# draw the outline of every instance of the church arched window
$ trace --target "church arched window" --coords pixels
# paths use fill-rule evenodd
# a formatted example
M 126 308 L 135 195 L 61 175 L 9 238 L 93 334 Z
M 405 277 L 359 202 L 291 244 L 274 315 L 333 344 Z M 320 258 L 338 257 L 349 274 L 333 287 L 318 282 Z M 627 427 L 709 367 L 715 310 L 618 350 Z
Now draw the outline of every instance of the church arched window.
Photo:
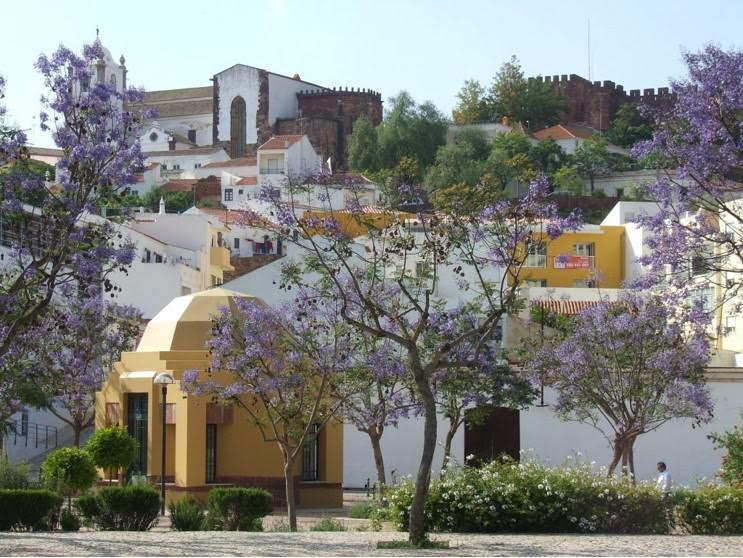
M 110 83 L 115 89 L 117 85 L 116 78 L 115 74 L 111 74 L 110 79 Z
M 238 96 L 233 99 L 231 104 L 230 115 L 230 154 L 231 158 L 245 157 L 246 137 L 246 104 L 242 97 Z

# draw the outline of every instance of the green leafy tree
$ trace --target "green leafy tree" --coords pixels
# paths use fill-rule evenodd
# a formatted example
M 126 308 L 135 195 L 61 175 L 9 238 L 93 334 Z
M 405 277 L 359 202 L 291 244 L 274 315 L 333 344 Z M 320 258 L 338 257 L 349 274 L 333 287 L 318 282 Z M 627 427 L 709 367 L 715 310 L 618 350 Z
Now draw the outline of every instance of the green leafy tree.
M 638 142 L 651 139 L 653 135 L 653 128 L 649 119 L 641 115 L 636 104 L 632 103 L 625 103 L 620 106 L 611 122 L 606 135 L 607 139 L 613 144 L 628 148 L 632 147 Z
M 732 430 L 724 432 L 723 434 L 714 433 L 708 436 L 714 443 L 716 448 L 725 450 L 726 454 L 723 458 L 722 466 L 720 470 L 719 475 L 726 483 L 743 488 L 743 430 L 736 425 Z
M 118 470 L 129 466 L 136 457 L 138 449 L 137 441 L 121 426 L 113 425 L 96 431 L 87 442 L 86 449 L 91 456 L 95 465 L 109 472 L 109 484 L 111 484 L 114 475 Z
M 550 137 L 531 146 L 529 152 L 529 156 L 538 170 L 547 175 L 551 176 L 566 163 L 567 155 L 560 145 Z
M 612 158 L 610 153 L 607 148 L 607 141 L 603 138 L 589 138 L 583 142 L 576 150 L 573 157 L 573 164 L 575 168 L 581 176 L 589 180 L 590 184 L 590 193 L 593 194 L 595 186 L 595 178 L 609 174 L 612 169 Z
M 493 140 L 491 153 L 485 164 L 486 174 L 482 182 L 487 186 L 503 191 L 512 180 L 522 183 L 526 183 L 533 179 L 536 173 L 534 164 L 530 157 L 531 144 L 525 135 L 517 132 L 513 132 L 506 134 L 500 134 Z
M 50 454 L 44 462 L 41 469 L 41 476 L 45 485 L 52 490 L 57 491 L 68 498 L 68 510 L 71 510 L 71 498 L 78 493 L 87 491 L 95 482 L 97 478 L 97 471 L 92 458 L 88 452 L 79 448 L 71 447 L 57 449 Z
M 367 115 L 362 115 L 353 123 L 353 131 L 349 139 L 348 148 L 348 159 L 350 168 L 357 171 L 378 170 L 379 166 L 379 148 L 377 132 Z
M 511 60 L 503 64 L 493 80 L 489 92 L 495 115 L 499 117 L 507 117 L 514 121 L 522 122 L 532 129 L 536 129 L 556 123 L 558 114 L 562 108 L 562 101 L 560 95 L 549 82 L 545 82 L 534 79 L 525 79 L 518 59 L 513 55 Z
M 421 167 L 425 169 L 433 163 L 438 148 L 445 144 L 448 124 L 445 118 L 432 103 L 428 102 L 418 105 L 407 92 L 403 91 L 388 101 L 390 107 L 382 123 L 377 129 L 377 133 L 379 146 L 380 166 L 384 168 L 394 168 L 404 156 L 417 160 Z
M 490 121 L 492 117 L 492 112 L 486 90 L 477 80 L 466 80 L 456 96 L 458 100 L 457 104 L 452 111 L 452 118 L 455 124 L 464 125 Z
M 556 171 L 552 178 L 552 182 L 556 190 L 562 191 L 574 196 L 579 196 L 583 194 L 584 188 L 584 182 L 579 173 L 575 168 L 567 166 L 563 166 Z

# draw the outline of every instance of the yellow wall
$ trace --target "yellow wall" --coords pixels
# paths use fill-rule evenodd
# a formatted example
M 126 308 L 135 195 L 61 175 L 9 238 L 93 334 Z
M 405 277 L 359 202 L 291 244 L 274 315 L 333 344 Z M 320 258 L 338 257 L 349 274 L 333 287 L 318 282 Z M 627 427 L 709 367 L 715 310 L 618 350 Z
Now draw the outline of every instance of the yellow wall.
M 156 373 L 168 370 L 177 382 L 168 387 L 167 402 L 175 404 L 176 425 L 167 425 L 166 477 L 174 476 L 176 487 L 202 489 L 206 486 L 206 410 L 209 399 L 192 395 L 185 397 L 178 384 L 185 371 L 198 363 L 202 369 L 206 367 L 203 351 L 180 351 L 172 352 L 125 353 L 110 375 L 102 390 L 96 394 L 96 429 L 105 426 L 105 403 L 119 402 L 120 406 L 120 425 L 127 427 L 127 393 L 148 393 L 148 477 L 159 479 L 161 464 L 161 389 L 152 382 Z M 217 424 L 217 477 L 261 477 L 269 479 L 283 478 L 283 461 L 277 445 L 273 442 L 266 442 L 257 426 L 251 423 L 248 412 L 235 406 L 232 423 Z M 301 483 L 299 491 L 300 504 L 304 507 L 334 507 L 342 505 L 343 455 L 343 424 L 334 421 L 323 429 L 320 436 L 320 483 Z M 122 378 L 121 374 L 132 369 L 132 365 L 137 368 L 150 371 L 150 378 Z M 211 378 L 220 382 L 227 382 L 231 379 L 227 373 L 216 373 Z M 301 476 L 301 453 L 297 458 L 294 473 Z
M 565 233 L 556 239 L 548 242 L 547 249 L 546 267 L 540 268 L 523 266 L 520 276 L 521 281 L 546 279 L 548 288 L 558 287 L 573 288 L 575 280 L 590 280 L 594 272 L 598 272 L 600 280 L 597 286 L 605 288 L 620 288 L 624 277 L 624 228 L 620 226 L 601 226 L 598 232 L 586 232 L 582 231 Z M 554 269 L 554 257 L 561 255 L 572 255 L 574 243 L 594 243 L 594 270 L 588 269 Z

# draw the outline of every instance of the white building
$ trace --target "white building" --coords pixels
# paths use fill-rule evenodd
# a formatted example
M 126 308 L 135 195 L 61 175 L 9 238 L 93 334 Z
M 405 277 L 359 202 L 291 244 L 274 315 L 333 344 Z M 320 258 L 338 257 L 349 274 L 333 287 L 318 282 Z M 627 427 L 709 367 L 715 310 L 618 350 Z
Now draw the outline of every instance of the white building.
M 568 154 L 572 155 L 585 141 L 594 137 L 599 137 L 600 133 L 596 130 L 588 126 L 576 123 L 574 124 L 558 124 L 539 131 L 532 134 L 534 138 L 540 141 L 548 139 L 552 139 Z M 608 144 L 606 149 L 610 152 L 625 155 L 629 155 L 629 150 L 612 144 Z

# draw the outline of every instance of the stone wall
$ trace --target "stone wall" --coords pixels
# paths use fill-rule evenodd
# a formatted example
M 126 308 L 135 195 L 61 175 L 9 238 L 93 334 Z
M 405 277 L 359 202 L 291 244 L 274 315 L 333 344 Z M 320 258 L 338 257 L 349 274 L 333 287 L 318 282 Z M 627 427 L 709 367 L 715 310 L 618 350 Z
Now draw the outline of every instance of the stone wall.
M 321 161 L 325 163 L 329 157 L 332 158 L 334 168 L 344 160 L 345 150 L 340 148 L 340 126 L 338 121 L 332 118 L 312 117 L 303 117 L 295 119 L 277 119 L 274 128 L 274 135 L 289 135 L 294 134 L 307 135 L 312 145 L 321 157 Z
M 565 123 L 582 122 L 601 131 L 607 131 L 610 122 L 621 105 L 626 102 L 641 103 L 656 107 L 672 101 L 673 96 L 668 87 L 662 87 L 657 89 L 631 90 L 627 93 L 622 86 L 608 80 L 592 82 L 575 74 L 530 78 L 540 81 L 545 81 L 553 84 L 563 98 L 565 109 L 560 116 L 560 121 Z

